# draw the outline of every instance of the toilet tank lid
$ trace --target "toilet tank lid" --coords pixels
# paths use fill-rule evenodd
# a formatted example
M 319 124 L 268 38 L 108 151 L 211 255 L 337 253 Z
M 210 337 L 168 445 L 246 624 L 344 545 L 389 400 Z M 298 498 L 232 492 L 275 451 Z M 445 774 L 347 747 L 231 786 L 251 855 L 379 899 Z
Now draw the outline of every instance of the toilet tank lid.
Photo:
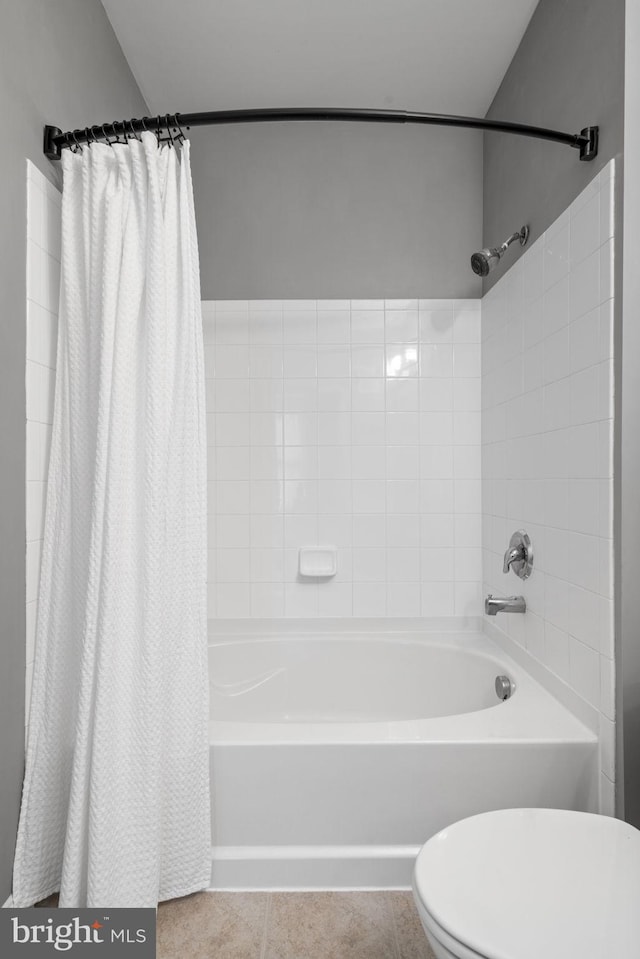
M 620 820 L 588 813 L 543 809 L 510 809 L 484 813 L 455 823 L 428 840 L 418 856 L 414 872 L 414 892 L 428 912 L 451 937 L 488 959 L 567 959 L 574 956 L 583 959 L 637 959 L 640 950 L 640 831 Z

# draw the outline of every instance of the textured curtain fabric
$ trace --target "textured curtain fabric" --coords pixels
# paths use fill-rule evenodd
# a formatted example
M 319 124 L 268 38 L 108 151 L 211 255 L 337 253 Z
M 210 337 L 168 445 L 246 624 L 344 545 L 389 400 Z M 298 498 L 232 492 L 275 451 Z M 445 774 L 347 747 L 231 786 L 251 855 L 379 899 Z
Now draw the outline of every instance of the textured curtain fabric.
M 78 154 L 64 150 L 62 269 L 54 421 L 49 471 L 27 762 L 14 870 L 14 905 L 26 907 L 60 889 L 60 906 L 149 906 L 208 886 L 210 874 L 210 831 L 206 633 L 206 438 L 203 353 L 198 261 L 188 142 L 180 150 L 158 145 L 152 133 L 124 145 L 93 144 Z

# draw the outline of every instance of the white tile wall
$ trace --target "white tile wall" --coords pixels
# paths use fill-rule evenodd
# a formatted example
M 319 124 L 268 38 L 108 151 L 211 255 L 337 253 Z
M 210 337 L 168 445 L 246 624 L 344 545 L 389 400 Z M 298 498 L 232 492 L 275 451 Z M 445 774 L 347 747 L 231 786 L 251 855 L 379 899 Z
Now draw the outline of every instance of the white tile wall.
M 51 433 L 55 371 L 60 263 L 61 195 L 31 162 L 27 160 L 27 297 L 26 312 L 27 334 L 26 371 L 26 635 L 26 721 L 28 716 L 34 653 L 37 604 L 43 532 L 45 495 Z
M 207 301 L 203 305 L 207 368 L 209 451 L 209 607 L 212 617 L 351 617 L 479 615 L 481 610 L 480 301 L 406 300 Z M 297 574 L 298 548 L 318 544 L 338 546 L 338 574 L 330 582 L 302 581 Z
M 610 163 L 482 301 L 482 433 L 484 590 L 500 595 L 522 593 L 527 599 L 527 614 L 498 616 L 491 624 L 501 629 L 599 711 L 601 738 L 601 803 L 603 811 L 612 813 L 614 766 L 614 672 L 612 511 L 613 493 L 613 339 L 614 163 Z M 502 575 L 502 557 L 512 531 L 522 527 L 530 533 L 536 553 L 532 578 L 525 582 Z

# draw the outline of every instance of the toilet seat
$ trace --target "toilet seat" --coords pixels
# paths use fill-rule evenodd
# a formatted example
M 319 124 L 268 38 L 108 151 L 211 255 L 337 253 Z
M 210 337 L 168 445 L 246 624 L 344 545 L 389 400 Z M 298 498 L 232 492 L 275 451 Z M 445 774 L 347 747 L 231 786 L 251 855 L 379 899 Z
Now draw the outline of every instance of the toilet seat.
M 441 949 L 445 950 L 445 954 L 447 958 L 452 957 L 452 959 L 486 959 L 486 957 L 466 946 L 448 934 L 433 918 L 420 903 L 420 916 L 423 926 L 430 934 L 432 944 L 436 941 Z
M 414 891 L 425 927 L 457 959 L 594 959 L 637 959 L 640 952 L 640 832 L 617 819 L 563 810 L 513 809 L 481 814 L 453 824 L 428 841 L 417 858 L 414 874 Z

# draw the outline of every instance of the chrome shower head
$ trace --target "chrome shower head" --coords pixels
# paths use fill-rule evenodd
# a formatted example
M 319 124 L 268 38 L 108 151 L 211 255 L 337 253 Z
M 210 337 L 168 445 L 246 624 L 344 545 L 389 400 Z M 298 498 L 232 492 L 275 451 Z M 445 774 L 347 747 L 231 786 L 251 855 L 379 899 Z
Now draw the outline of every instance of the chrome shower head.
M 473 272 L 482 277 L 487 276 L 499 261 L 500 257 L 499 249 L 493 248 L 484 248 L 483 250 L 474 253 L 471 257 L 471 265 Z
M 500 247 L 492 248 L 485 248 L 471 256 L 471 265 L 473 272 L 482 277 L 487 276 L 496 266 L 512 242 L 518 240 L 523 247 L 526 243 L 529 235 L 529 227 L 525 225 L 519 231 L 512 234 Z

